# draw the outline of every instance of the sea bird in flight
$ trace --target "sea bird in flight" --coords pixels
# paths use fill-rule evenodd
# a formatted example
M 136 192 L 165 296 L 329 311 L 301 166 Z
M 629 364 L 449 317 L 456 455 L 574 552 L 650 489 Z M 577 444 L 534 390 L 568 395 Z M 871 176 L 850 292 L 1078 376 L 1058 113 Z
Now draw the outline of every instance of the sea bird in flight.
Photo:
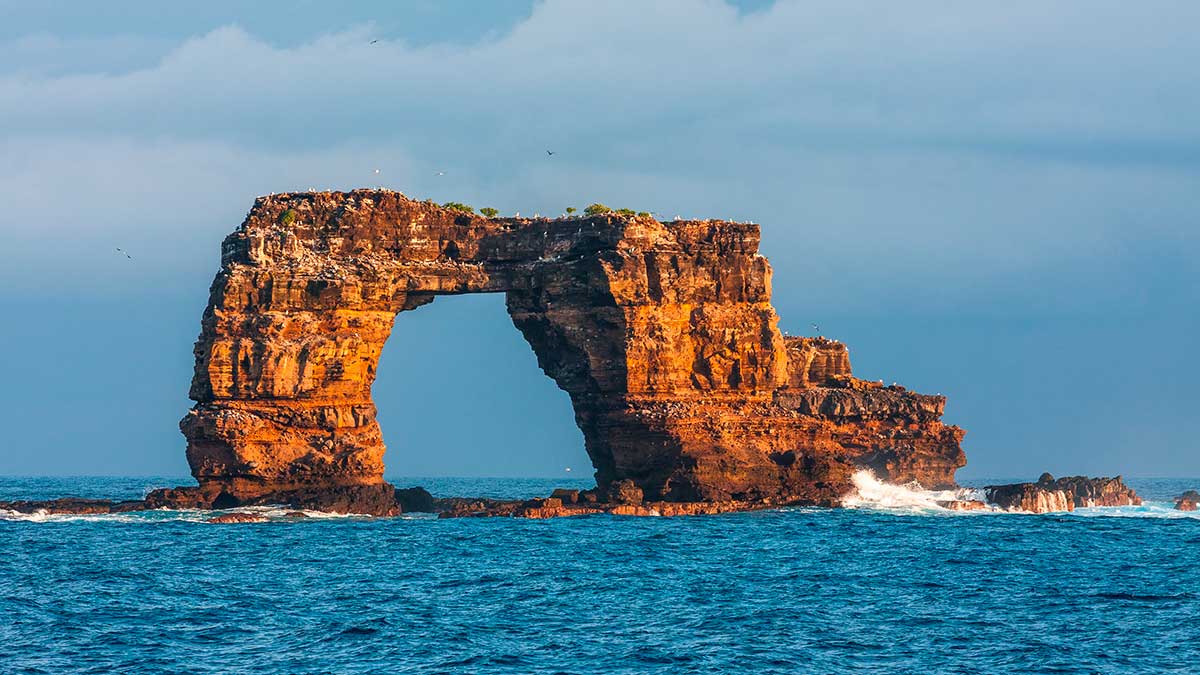
M 552 156 L 555 154 L 554 152 L 550 150 L 546 150 L 548 156 Z
M 133 259 L 131 255 L 127 252 L 123 250 L 120 248 L 116 248 L 116 252 L 117 252 L 123 255 L 127 258 L 131 260 Z

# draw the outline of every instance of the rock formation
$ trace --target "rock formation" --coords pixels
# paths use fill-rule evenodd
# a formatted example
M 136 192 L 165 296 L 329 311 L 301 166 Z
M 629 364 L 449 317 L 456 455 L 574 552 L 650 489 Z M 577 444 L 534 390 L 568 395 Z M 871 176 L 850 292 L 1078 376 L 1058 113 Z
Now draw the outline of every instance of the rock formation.
M 195 348 L 194 407 L 181 422 L 189 464 L 200 486 L 152 494 L 151 502 L 231 507 L 270 501 L 311 508 L 384 514 L 396 512 L 394 493 L 382 480 L 384 444 L 371 395 L 378 359 L 396 317 L 448 294 L 504 292 L 513 322 L 532 346 L 541 368 L 570 396 L 601 495 L 635 494 L 650 502 L 752 502 L 834 504 L 849 489 L 851 472 L 865 466 L 885 480 L 953 487 L 955 470 L 965 464 L 960 429 L 940 423 L 946 399 L 854 379 L 845 345 L 829 339 L 782 336 L 771 300 L 771 268 L 758 251 L 757 225 L 714 220 L 660 222 L 651 218 L 613 214 L 565 219 L 483 218 L 378 189 L 348 192 L 284 194 L 258 198 L 243 224 L 222 244 L 222 259 Z
M 1004 509 L 1037 513 L 1072 511 L 1078 507 L 1141 505 L 1142 501 L 1135 491 L 1124 484 L 1121 477 L 1109 478 L 1066 477 L 1055 480 L 1049 473 L 1044 473 L 1036 483 L 1022 483 L 985 487 L 988 502 Z
M 1175 508 L 1181 511 L 1196 511 L 1200 505 L 1200 493 L 1195 490 L 1188 490 L 1181 495 L 1176 499 Z
M 222 524 L 249 523 L 261 523 L 270 521 L 267 517 L 261 514 L 241 512 L 231 512 L 215 516 L 206 520 L 207 523 Z
M 107 513 L 149 508 L 227 509 L 269 503 L 316 510 L 385 515 L 407 510 L 432 510 L 444 516 L 513 515 L 532 517 L 585 514 L 677 515 L 754 509 L 786 504 L 837 505 L 852 489 L 852 473 L 867 468 L 883 481 L 941 489 L 955 487 L 954 472 L 965 463 L 961 429 L 941 423 L 946 399 L 854 378 L 845 344 L 821 337 L 785 337 L 771 303 L 771 268 L 758 252 L 759 229 L 753 224 L 709 220 L 661 222 L 649 217 L 614 214 L 557 219 L 484 218 L 379 189 L 348 192 L 282 194 L 259 198 L 240 227 L 226 238 L 197 343 L 190 396 L 196 403 L 180 423 L 197 486 L 156 490 L 139 502 L 74 499 L 0 504 L 0 509 L 62 513 Z M 595 471 L 595 489 L 563 490 L 539 500 L 435 498 L 421 488 L 397 490 L 383 481 L 385 447 L 371 393 L 380 354 L 397 317 L 448 294 L 505 292 L 509 315 L 531 346 L 541 367 L 569 396 Z M 1053 478 L 1046 474 L 1036 483 L 988 487 L 988 501 L 1003 508 L 1040 512 L 1141 502 L 1135 493 L 1116 479 Z M 986 509 L 982 501 L 948 502 L 948 509 Z M 219 523 L 244 519 L 245 513 L 220 515 Z

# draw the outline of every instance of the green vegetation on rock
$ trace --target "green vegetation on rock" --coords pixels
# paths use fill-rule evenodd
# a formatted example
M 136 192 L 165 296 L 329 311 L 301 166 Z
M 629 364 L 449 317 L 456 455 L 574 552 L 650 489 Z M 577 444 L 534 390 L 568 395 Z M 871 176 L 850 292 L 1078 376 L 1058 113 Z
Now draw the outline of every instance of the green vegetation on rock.
M 479 213 L 488 218 L 493 218 L 498 215 L 499 211 L 497 209 L 490 207 L 484 207 L 479 210 Z
M 442 207 L 450 210 L 466 213 L 474 213 L 474 208 L 465 204 L 457 202 L 447 202 L 441 205 Z

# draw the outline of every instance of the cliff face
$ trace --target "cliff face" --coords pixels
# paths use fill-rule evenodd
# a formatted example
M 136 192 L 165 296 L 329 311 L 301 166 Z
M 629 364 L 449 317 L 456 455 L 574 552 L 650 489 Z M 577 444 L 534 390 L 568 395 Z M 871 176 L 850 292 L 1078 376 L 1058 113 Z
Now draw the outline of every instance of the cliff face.
M 571 398 L 601 492 L 617 481 L 631 480 L 652 501 L 766 500 L 772 503 L 833 503 L 849 489 L 852 471 L 867 466 L 886 480 L 946 488 L 964 462 L 960 429 L 940 423 L 945 399 L 853 379 L 846 346 L 828 339 L 783 337 L 771 301 L 771 268 L 758 251 L 758 226 L 722 221 L 673 221 L 612 215 L 566 219 L 490 219 L 458 213 L 387 190 L 346 193 L 286 194 L 260 198 L 240 228 L 226 239 L 198 342 L 191 396 L 197 403 L 181 423 L 189 464 L 201 487 L 186 496 L 200 503 L 236 504 L 271 501 L 389 513 L 383 470 L 384 443 L 370 394 L 378 359 L 396 316 L 451 293 L 505 292 L 512 321 L 531 345 L 541 367 Z

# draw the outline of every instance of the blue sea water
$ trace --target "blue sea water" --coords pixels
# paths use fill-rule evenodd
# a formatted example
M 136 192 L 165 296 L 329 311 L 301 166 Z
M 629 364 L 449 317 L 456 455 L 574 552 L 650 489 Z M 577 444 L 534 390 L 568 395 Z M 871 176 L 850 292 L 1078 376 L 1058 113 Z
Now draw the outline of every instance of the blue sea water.
M 256 524 L 211 525 L 197 512 L 161 512 L 89 517 L 0 515 L 0 673 L 666 673 L 1200 673 L 1200 518 L 1172 511 L 1167 501 L 1200 480 L 1132 481 L 1150 503 L 1142 507 L 1045 515 L 951 512 L 929 507 L 920 496 L 838 510 L 796 509 L 682 518 L 577 517 L 548 520 L 318 517 Z M 0 479 L 0 500 L 63 495 L 135 499 L 152 487 L 185 483 L 176 479 L 8 479 Z M 399 485 L 424 484 L 436 494 L 544 495 L 563 480 L 392 479 Z

